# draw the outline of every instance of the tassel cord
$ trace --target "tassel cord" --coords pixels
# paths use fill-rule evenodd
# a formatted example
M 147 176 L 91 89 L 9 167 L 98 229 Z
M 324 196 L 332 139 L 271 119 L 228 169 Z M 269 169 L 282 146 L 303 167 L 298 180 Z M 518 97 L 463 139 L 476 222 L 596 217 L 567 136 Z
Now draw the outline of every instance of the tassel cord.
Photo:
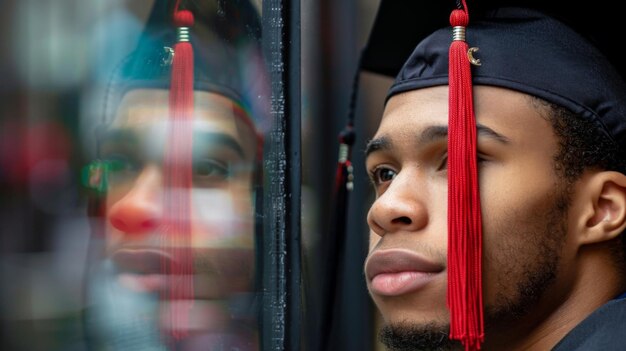
M 469 49 L 464 37 L 465 28 L 470 20 L 465 10 L 453 10 L 450 21 L 454 29 L 454 39 L 449 50 L 449 90 L 448 189 L 448 288 L 447 303 L 450 310 L 450 338 L 460 340 L 467 350 L 479 350 L 484 339 L 484 325 L 482 293 L 482 229 L 476 155 L 476 131 L 473 104 L 471 71 L 467 53 Z M 464 0 L 461 5 L 466 9 Z

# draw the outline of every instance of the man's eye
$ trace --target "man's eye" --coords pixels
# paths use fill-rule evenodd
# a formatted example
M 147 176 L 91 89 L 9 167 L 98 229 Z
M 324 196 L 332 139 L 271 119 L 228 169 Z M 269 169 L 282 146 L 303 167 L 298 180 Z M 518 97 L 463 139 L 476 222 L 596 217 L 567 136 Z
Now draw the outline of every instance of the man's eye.
M 440 165 L 437 170 L 439 171 L 446 170 L 448 165 L 448 154 L 446 153 L 443 158 L 440 164 Z
M 230 175 L 229 168 L 228 164 L 212 159 L 205 159 L 201 160 L 195 160 L 193 168 L 194 174 L 194 178 L 201 181 L 206 182 L 208 181 L 213 182 L 217 182 L 222 181 L 228 179 Z
M 106 163 L 108 172 L 132 171 L 136 169 L 136 164 L 127 157 L 127 156 L 119 154 L 113 154 L 105 156 L 104 160 Z
M 105 155 L 103 161 L 105 162 L 107 171 L 110 173 L 120 173 L 131 172 L 135 173 L 139 169 L 139 165 L 134 159 L 123 154 L 108 154 L 110 155 Z
M 446 154 L 442 160 L 438 169 L 440 171 L 446 170 L 448 165 L 448 155 Z M 487 160 L 484 155 L 483 155 L 479 153 L 477 155 L 476 161 L 478 165 L 482 164 L 483 162 L 487 161 Z
M 385 167 L 378 167 L 371 172 L 371 177 L 374 184 L 379 185 L 386 182 L 393 180 L 397 174 L 395 171 L 389 168 Z
M 490 157 L 486 155 L 479 152 L 478 154 L 477 152 L 477 164 L 482 164 L 482 163 L 490 161 L 491 159 Z
M 104 164 L 108 182 L 113 185 L 133 180 L 137 176 L 140 166 L 135 160 L 123 154 L 108 154 L 103 157 Z

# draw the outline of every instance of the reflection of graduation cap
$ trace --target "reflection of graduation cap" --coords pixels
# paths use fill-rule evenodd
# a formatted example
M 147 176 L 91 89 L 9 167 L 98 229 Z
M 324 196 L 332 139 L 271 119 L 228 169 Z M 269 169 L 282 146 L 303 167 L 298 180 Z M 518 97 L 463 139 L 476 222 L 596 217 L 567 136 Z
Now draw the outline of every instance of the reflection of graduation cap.
M 626 150 L 626 85 L 624 81 L 626 66 L 619 61 L 621 12 L 609 5 L 579 6 L 569 1 L 496 0 L 468 1 L 468 9 L 463 1 L 387 1 L 383 0 L 361 60 L 361 70 L 396 77 L 387 97 L 407 91 L 439 85 L 450 85 L 448 214 L 449 218 L 448 279 L 448 305 L 451 315 L 451 338 L 459 339 L 470 349 L 478 347 L 483 337 L 481 278 L 481 217 L 475 165 L 475 125 L 472 101 L 472 84 L 496 86 L 527 93 L 563 107 L 594 124 L 599 132 L 613 142 L 622 153 Z M 473 53 L 481 62 L 471 62 Z M 469 47 L 476 47 L 480 50 L 476 53 Z M 457 122 L 470 128 L 457 127 Z M 456 250 L 463 245 L 468 250 Z
M 106 120 L 111 119 L 120 100 L 128 90 L 140 88 L 154 88 L 169 89 L 171 85 L 173 61 L 176 56 L 174 47 L 177 42 L 177 27 L 173 20 L 174 5 L 181 9 L 186 8 L 193 17 L 193 24 L 187 29 L 191 52 L 193 77 L 191 81 L 195 90 L 214 92 L 228 97 L 246 111 L 258 128 L 267 129 L 266 111 L 259 96 L 266 94 L 266 81 L 260 45 L 261 26 L 258 11 L 248 0 L 242 0 L 225 2 L 216 0 L 186 1 L 156 0 L 143 32 L 134 51 L 122 61 L 112 78 L 107 101 Z

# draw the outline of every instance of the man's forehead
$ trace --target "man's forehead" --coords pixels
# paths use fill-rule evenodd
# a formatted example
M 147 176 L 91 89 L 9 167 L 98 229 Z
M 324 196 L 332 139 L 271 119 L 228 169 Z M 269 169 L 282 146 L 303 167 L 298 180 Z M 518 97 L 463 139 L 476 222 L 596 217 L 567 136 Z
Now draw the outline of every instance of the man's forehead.
M 169 122 L 169 91 L 164 89 L 139 89 L 127 93 L 122 100 L 111 126 L 117 128 L 144 128 L 151 125 L 162 125 Z M 235 132 L 237 119 L 234 103 L 229 99 L 218 94 L 197 90 L 194 94 L 194 128 L 230 131 Z
M 421 107 L 428 106 L 445 112 L 444 118 L 447 116 L 448 104 L 448 86 L 436 86 L 422 89 L 405 92 L 392 96 L 387 102 L 383 114 L 383 119 L 389 115 L 393 115 L 397 113 L 403 113 L 401 114 L 411 113 L 415 106 L 419 106 Z
M 380 124 L 391 123 L 397 118 L 416 118 L 441 121 L 447 124 L 448 118 L 448 86 L 438 86 L 409 91 L 392 96 L 387 102 Z M 543 116 L 546 112 L 546 107 L 536 103 L 530 95 L 510 89 L 483 85 L 475 85 L 474 90 L 474 103 L 475 115 L 477 120 L 494 118 L 493 114 L 498 114 L 497 118 L 510 123 L 518 123 L 513 119 L 506 118 L 522 109 L 528 112 L 527 117 Z
M 387 102 L 375 137 L 379 137 L 387 133 L 384 131 L 390 128 L 396 130 L 395 135 L 406 134 L 410 131 L 414 131 L 417 126 L 424 124 L 447 124 L 447 113 L 448 109 L 447 100 L 447 87 L 432 87 L 429 88 L 401 93 L 390 98 Z M 407 123 L 411 123 L 411 128 L 403 128 Z
M 537 130 L 550 129 L 550 124 L 544 117 L 546 110 L 537 104 L 533 103 L 529 95 L 509 89 L 487 86 L 474 86 L 474 100 L 475 114 L 477 122 L 511 138 L 523 138 L 525 134 L 535 134 Z M 448 126 L 448 86 L 439 86 L 400 93 L 390 98 L 386 105 L 376 136 L 380 136 L 387 133 L 386 130 L 394 130 L 393 135 L 400 137 L 409 130 L 414 132 L 435 125 Z

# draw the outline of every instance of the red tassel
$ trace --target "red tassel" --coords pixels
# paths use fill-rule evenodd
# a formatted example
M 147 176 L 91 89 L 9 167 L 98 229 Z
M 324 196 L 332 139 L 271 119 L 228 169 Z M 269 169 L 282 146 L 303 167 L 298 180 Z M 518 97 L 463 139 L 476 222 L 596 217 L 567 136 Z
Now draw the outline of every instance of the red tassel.
M 169 317 L 173 337 L 179 339 L 186 336 L 186 327 L 194 294 L 193 279 L 193 259 L 191 245 L 191 203 L 190 194 L 192 186 L 192 128 L 194 105 L 194 63 L 193 50 L 189 40 L 189 28 L 193 26 L 194 18 L 192 12 L 183 10 L 174 12 L 174 23 L 178 28 L 179 40 L 174 47 L 174 55 L 171 71 L 171 82 L 169 99 L 170 125 L 164 162 L 164 175 L 165 197 L 164 202 L 166 218 L 165 235 L 165 245 L 170 251 L 171 259 L 163 262 L 164 271 L 170 277 L 168 302 L 170 302 Z
M 464 37 L 464 30 L 470 20 L 466 10 L 454 10 L 450 17 L 450 23 L 455 29 L 455 37 L 449 49 L 449 124 L 448 157 L 448 287 L 447 303 L 450 313 L 450 338 L 460 340 L 467 350 L 479 350 L 484 339 L 482 288 L 482 229 L 476 155 L 476 125 L 473 106 L 472 81 L 467 44 Z M 467 8 L 463 0 L 463 9 Z

